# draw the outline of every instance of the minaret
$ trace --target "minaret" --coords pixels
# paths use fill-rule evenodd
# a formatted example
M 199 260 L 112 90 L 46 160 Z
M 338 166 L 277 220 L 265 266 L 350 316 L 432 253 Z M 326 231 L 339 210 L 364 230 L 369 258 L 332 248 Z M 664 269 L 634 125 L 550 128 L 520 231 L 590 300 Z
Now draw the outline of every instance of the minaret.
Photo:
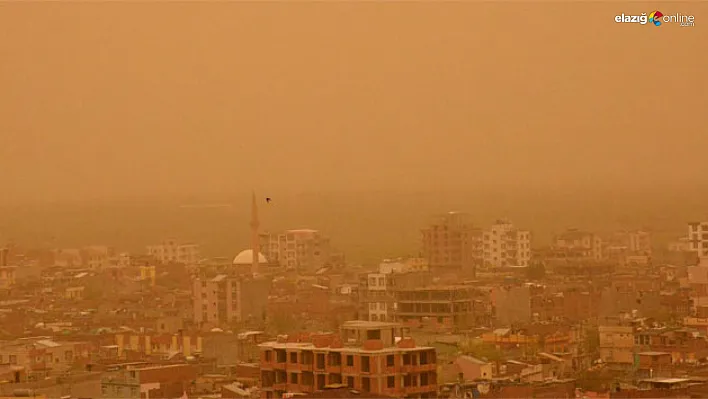
M 251 238 L 252 260 L 252 268 L 251 272 L 255 274 L 258 272 L 259 262 L 260 247 L 259 236 L 259 229 L 260 223 L 259 223 L 257 203 L 255 192 L 252 192 L 252 205 L 251 224 L 250 222 L 251 230 Z

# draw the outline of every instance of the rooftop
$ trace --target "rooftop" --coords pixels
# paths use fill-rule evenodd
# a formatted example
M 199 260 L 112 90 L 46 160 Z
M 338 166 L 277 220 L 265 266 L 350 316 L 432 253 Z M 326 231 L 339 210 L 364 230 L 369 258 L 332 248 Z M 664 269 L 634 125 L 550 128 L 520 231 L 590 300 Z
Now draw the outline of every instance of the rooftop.
M 392 328 L 401 327 L 401 324 L 398 323 L 388 322 L 366 321 L 362 320 L 353 320 L 351 321 L 347 321 L 342 324 L 342 328 L 357 329 L 371 329 Z

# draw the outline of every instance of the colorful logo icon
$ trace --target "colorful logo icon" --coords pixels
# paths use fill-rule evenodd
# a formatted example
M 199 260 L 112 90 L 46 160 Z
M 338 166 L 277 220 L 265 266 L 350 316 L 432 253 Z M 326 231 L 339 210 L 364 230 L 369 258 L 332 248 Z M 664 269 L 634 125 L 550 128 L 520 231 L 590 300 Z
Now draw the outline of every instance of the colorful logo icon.
M 664 15 L 659 11 L 655 11 L 651 13 L 649 17 L 649 22 L 654 24 L 656 26 L 660 26 L 661 24 L 661 17 Z

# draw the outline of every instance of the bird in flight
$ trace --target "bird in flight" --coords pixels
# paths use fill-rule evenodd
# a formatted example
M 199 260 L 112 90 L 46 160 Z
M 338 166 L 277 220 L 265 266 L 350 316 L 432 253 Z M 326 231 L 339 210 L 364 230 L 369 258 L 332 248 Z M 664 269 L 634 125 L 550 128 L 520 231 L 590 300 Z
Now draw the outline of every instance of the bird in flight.
M 266 200 L 267 203 L 269 203 L 273 200 L 269 197 L 267 197 Z

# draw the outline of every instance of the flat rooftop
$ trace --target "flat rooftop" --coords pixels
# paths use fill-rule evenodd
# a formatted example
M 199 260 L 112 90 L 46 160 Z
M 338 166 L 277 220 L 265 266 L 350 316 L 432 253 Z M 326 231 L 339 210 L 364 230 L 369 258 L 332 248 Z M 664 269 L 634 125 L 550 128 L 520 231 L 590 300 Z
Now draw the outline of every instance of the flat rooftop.
M 403 326 L 400 323 L 371 321 L 359 320 L 353 320 L 344 322 L 341 327 L 347 329 L 371 329 L 394 328 L 399 328 Z
M 276 341 L 261 343 L 258 346 L 263 349 L 297 350 L 302 350 L 326 352 L 359 353 L 379 353 L 412 352 L 424 350 L 434 350 L 434 347 L 424 346 L 416 346 L 412 348 L 400 348 L 396 346 L 384 347 L 381 349 L 369 350 L 358 346 L 356 347 L 346 346 L 334 348 L 328 346 L 326 347 L 317 347 L 312 343 L 280 343 Z

